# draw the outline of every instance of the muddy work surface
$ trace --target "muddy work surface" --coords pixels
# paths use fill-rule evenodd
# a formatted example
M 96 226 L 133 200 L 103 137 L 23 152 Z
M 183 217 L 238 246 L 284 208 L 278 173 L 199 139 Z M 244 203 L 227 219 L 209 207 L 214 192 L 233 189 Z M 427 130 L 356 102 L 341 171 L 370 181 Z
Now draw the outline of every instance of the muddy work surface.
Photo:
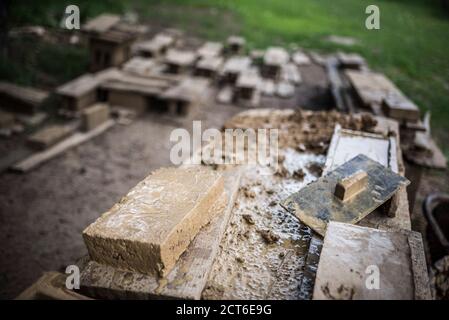
M 306 184 L 317 178 L 313 173 L 305 168 L 303 177 L 298 178 L 294 175 L 295 171 L 313 162 L 323 165 L 325 160 L 325 156 L 297 152 L 291 149 L 286 149 L 285 163 L 295 163 L 287 169 L 286 177 L 281 177 L 271 172 L 267 172 L 267 168 L 257 167 L 249 168 L 242 179 L 241 186 L 233 211 L 233 215 L 221 245 L 222 249 L 213 267 L 207 288 L 203 293 L 203 297 L 207 299 L 298 299 L 302 295 L 299 290 L 302 280 L 304 264 L 311 237 L 311 232 L 309 228 L 303 225 L 295 218 L 278 205 L 280 201 Z
M 307 263 L 308 253 L 313 252 L 312 231 L 278 204 L 309 183 L 320 177 L 326 159 L 325 155 L 335 122 L 356 129 L 370 129 L 373 123 L 361 116 L 349 117 L 327 112 L 312 113 L 308 112 L 295 112 L 291 110 L 265 110 L 248 111 L 238 115 L 226 123 L 225 128 L 279 128 L 279 164 L 277 168 L 255 166 L 247 168 L 242 179 L 240 189 L 225 236 L 221 244 L 221 250 L 215 262 L 206 288 L 203 293 L 204 299 L 301 299 L 310 295 L 307 274 L 307 268 L 316 268 L 318 260 Z

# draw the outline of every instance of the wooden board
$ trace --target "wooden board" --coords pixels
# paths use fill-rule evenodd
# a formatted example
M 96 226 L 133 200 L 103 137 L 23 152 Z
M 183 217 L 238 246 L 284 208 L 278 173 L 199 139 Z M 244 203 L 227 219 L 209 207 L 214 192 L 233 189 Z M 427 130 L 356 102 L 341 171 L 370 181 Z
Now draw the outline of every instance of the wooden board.
M 90 298 L 79 294 L 73 291 L 66 288 L 66 283 L 65 283 L 67 275 L 57 272 L 46 272 L 42 277 L 37 280 L 34 284 L 25 290 L 20 294 L 16 298 L 16 300 L 91 300 Z
M 68 138 L 60 142 L 52 147 L 41 152 L 35 153 L 29 157 L 12 166 L 12 170 L 20 172 L 27 172 L 35 168 L 45 162 L 56 156 L 61 154 L 69 149 L 85 142 L 97 136 L 113 126 L 115 122 L 113 120 L 109 120 L 91 131 L 85 133 L 79 132 L 74 134 Z
M 157 277 L 119 270 L 109 266 L 99 264 L 92 261 L 88 262 L 81 275 L 81 291 L 91 296 L 101 298 L 124 299 L 176 298 L 181 299 L 200 299 L 212 265 L 217 254 L 220 242 L 230 217 L 239 185 L 241 175 L 240 171 L 226 171 L 225 176 L 225 193 L 212 209 L 217 212 L 215 218 L 205 227 L 201 230 L 178 261 L 173 270 L 164 279 L 158 279 Z
M 377 299 L 390 300 L 431 299 L 429 283 L 422 239 L 419 233 L 411 231 L 384 231 L 335 222 L 330 222 L 326 234 L 316 277 L 313 299 L 336 300 L 346 300 Z M 372 272 L 373 266 L 378 268 L 379 274 L 379 289 L 368 288 L 367 283 Z
M 323 169 L 323 175 L 330 171 L 343 164 L 354 157 L 359 154 L 363 154 L 375 161 L 383 165 L 392 169 L 392 171 L 398 173 L 396 150 L 396 145 L 387 137 L 377 134 L 342 129 L 338 123 L 335 128 L 327 156 L 326 163 Z
M 353 113 L 354 111 L 353 100 L 349 91 L 350 86 L 347 79 L 344 77 L 342 77 L 338 70 L 338 65 L 339 63 L 337 57 L 329 57 L 326 62 L 326 68 L 329 81 L 330 89 L 336 106 L 339 111 L 344 112 L 348 112 Z
M 392 118 L 402 122 L 406 121 L 417 122 L 420 120 L 420 112 L 418 106 L 409 99 L 402 95 L 394 94 L 393 95 L 389 94 L 383 99 L 382 104 L 384 114 L 390 118 Z
M 1 101 L 4 105 L 5 108 L 9 103 L 5 103 L 4 99 L 6 99 L 22 103 L 31 106 L 30 110 L 38 107 L 49 95 L 49 93 L 45 91 L 36 88 L 19 86 L 15 84 L 7 82 L 0 82 L 0 97 Z M 12 111 L 18 111 L 17 109 Z

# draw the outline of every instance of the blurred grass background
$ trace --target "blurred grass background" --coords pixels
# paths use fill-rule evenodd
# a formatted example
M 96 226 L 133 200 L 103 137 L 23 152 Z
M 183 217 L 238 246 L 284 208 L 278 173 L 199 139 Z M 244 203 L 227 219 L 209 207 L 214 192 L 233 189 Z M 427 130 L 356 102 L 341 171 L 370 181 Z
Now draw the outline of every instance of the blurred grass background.
M 449 156 L 449 81 L 449 12 L 442 7 L 443 0 L 340 0 L 336 1 L 320 0 L 148 0 L 126 1 L 122 0 L 90 1 L 41 0 L 34 2 L 10 1 L 5 25 L 9 28 L 24 25 L 40 25 L 58 28 L 66 5 L 77 4 L 80 8 L 82 21 L 103 12 L 123 13 L 129 11 L 137 13 L 141 19 L 155 25 L 181 28 L 192 34 L 208 39 L 223 40 L 230 34 L 239 33 L 246 37 L 251 48 L 264 48 L 271 45 L 284 45 L 296 44 L 302 47 L 326 52 L 343 51 L 361 53 L 373 69 L 383 72 L 397 84 L 424 111 L 429 109 L 432 113 L 433 134 Z M 23 84 L 35 85 L 39 75 L 53 78 L 55 83 L 61 83 L 85 72 L 87 64 L 87 52 L 83 48 L 67 45 L 53 45 L 23 41 L 10 45 L 21 49 L 13 56 L 3 57 L 0 63 L 0 78 L 6 79 Z M 380 7 L 381 30 L 369 30 L 365 29 L 365 7 L 374 3 Z M 335 44 L 323 40 L 330 35 L 348 36 L 357 40 L 357 44 L 350 47 Z

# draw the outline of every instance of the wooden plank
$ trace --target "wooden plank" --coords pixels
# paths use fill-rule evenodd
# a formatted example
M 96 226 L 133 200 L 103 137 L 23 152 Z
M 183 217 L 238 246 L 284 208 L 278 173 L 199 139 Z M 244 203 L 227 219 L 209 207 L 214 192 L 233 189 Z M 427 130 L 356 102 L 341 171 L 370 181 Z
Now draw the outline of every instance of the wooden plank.
M 386 165 L 394 172 L 404 174 L 402 159 L 397 141 L 398 126 L 396 121 L 378 117 L 376 130 L 380 134 L 375 134 L 345 130 L 343 134 L 347 133 L 350 137 L 359 136 L 360 139 L 367 139 L 378 146 L 374 148 L 370 148 L 370 143 L 367 144 L 361 143 L 356 147 L 344 148 L 345 144 L 340 144 L 341 132 L 341 126 L 337 124 L 329 147 L 325 165 L 322 173 L 325 174 L 337 165 L 361 152 Z M 377 210 L 373 212 L 358 223 L 358 225 L 367 226 L 378 229 L 387 230 L 399 230 L 397 229 L 411 230 L 411 223 L 409 211 L 409 205 L 407 197 L 407 189 L 401 188 L 395 196 L 398 200 L 398 204 L 394 218 L 388 217 L 384 213 Z M 306 260 L 303 279 L 300 287 L 301 299 L 311 299 L 316 273 L 316 269 L 321 251 L 323 241 L 318 234 L 313 233 Z M 387 146 L 382 142 L 389 133 L 393 133 L 393 136 L 389 137 L 389 145 Z M 337 157 L 338 154 L 340 160 L 335 161 Z M 388 151 L 383 149 L 388 146 Z M 379 150 L 380 154 L 374 151 Z
M 369 133 L 344 129 L 337 123 L 334 132 L 328 152 L 325 166 L 323 170 L 323 175 L 353 158 L 359 154 L 363 154 L 375 161 L 389 168 L 390 153 L 395 155 L 396 151 L 394 148 L 390 150 L 390 139 L 378 134 Z
M 90 32 L 101 33 L 109 30 L 110 29 L 120 21 L 120 16 L 116 15 L 108 14 L 102 14 L 86 22 L 82 29 L 85 31 Z
M 220 243 L 227 225 L 230 218 L 239 186 L 241 174 L 239 170 L 225 171 L 225 192 L 211 209 L 215 212 L 215 216 L 211 223 L 203 228 L 198 234 L 178 261 L 174 268 L 165 278 L 159 279 L 157 277 L 124 271 L 90 261 L 82 272 L 81 277 L 81 291 L 98 298 L 135 299 L 164 298 L 195 299 L 200 299 L 202 292 L 207 280 L 213 263 L 218 251 Z
M 390 95 L 403 95 L 401 91 L 385 76 L 382 74 L 373 72 L 352 70 L 348 69 L 343 72 L 351 84 L 359 99 L 365 107 L 370 108 L 380 106 L 385 98 Z
M 7 108 L 14 112 L 21 112 L 32 113 L 36 112 L 36 110 L 43 102 L 49 96 L 48 92 L 36 88 L 28 87 L 23 87 L 12 83 L 0 81 L 0 98 L 2 105 L 2 107 Z
M 330 222 L 326 234 L 317 273 L 313 299 L 336 300 L 382 299 L 389 300 L 431 299 L 426 263 L 423 253 L 423 247 L 421 234 L 411 231 L 385 231 L 334 222 Z M 369 277 L 372 273 L 373 267 L 379 271 L 379 285 L 378 289 L 368 287 Z
M 82 295 L 66 288 L 65 283 L 67 275 L 57 272 L 46 272 L 43 276 L 36 281 L 33 285 L 26 289 L 14 299 L 19 300 L 87 300 L 91 300 L 91 298 Z
M 337 55 L 338 60 L 341 67 L 345 68 L 356 69 L 361 69 L 362 67 L 366 66 L 366 63 L 364 58 L 358 54 L 354 53 L 347 53 L 339 52 Z
M 11 169 L 20 172 L 27 172 L 33 169 L 54 157 L 58 156 L 69 149 L 81 144 L 99 135 L 114 125 L 116 123 L 112 120 L 109 120 L 93 130 L 89 132 L 84 133 L 78 132 L 73 135 L 50 148 L 41 152 L 36 153 L 14 165 L 13 165 Z
M 334 57 L 332 57 L 326 60 L 326 68 L 330 85 L 331 92 L 335 102 L 337 109 L 342 112 L 352 112 L 352 105 L 349 104 L 348 98 L 345 93 L 346 89 L 343 80 L 338 71 L 338 60 Z
M 377 229 L 388 230 L 396 230 L 400 229 L 411 230 L 411 222 L 409 208 L 407 188 L 401 188 L 395 196 L 397 197 L 397 208 L 395 213 L 395 217 L 388 217 L 384 212 L 377 210 L 360 222 L 359 225 L 372 227 Z M 398 173 L 403 176 L 405 175 L 405 169 L 400 144 L 399 125 L 397 121 L 381 117 L 376 117 L 377 123 L 374 131 L 385 136 L 390 136 L 390 143 L 391 147 L 390 156 L 390 161 L 389 166 L 391 170 Z
M 417 122 L 420 120 L 420 112 L 418 107 L 409 99 L 402 95 L 396 95 L 389 95 L 384 98 L 382 102 L 383 110 L 384 114 L 390 118 L 392 118 L 402 122 L 406 121 Z
M 308 300 L 312 299 L 314 285 L 315 283 L 316 273 L 319 261 L 323 243 L 323 240 L 321 236 L 314 232 L 311 232 L 312 234 L 308 249 L 305 260 L 303 274 L 299 287 L 300 299 L 304 300 Z

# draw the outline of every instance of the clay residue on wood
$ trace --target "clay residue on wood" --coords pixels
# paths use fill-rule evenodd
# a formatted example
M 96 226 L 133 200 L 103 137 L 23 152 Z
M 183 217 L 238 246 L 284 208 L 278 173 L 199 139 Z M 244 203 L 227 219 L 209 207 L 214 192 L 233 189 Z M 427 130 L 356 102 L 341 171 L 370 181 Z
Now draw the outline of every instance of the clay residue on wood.
M 255 224 L 254 220 L 251 215 L 252 214 L 243 214 L 242 216 L 245 221 L 249 224 L 251 225 Z
M 307 169 L 314 175 L 317 177 L 320 177 L 322 175 L 323 171 L 323 166 L 320 164 L 316 162 L 313 162 L 307 165 Z
M 300 169 L 295 170 L 293 173 L 292 177 L 300 181 L 302 181 L 304 179 L 305 173 L 303 169 L 299 168 Z
M 298 289 L 302 280 L 304 263 L 311 236 L 310 229 L 302 224 L 292 215 L 276 204 L 316 178 L 308 170 L 304 170 L 304 176 L 301 181 L 293 177 L 293 172 L 306 167 L 309 162 L 319 162 L 324 163 L 325 157 L 309 153 L 300 153 L 291 148 L 281 149 L 283 162 L 278 164 L 286 171 L 286 177 L 280 177 L 274 174 L 275 169 L 257 166 L 246 168 L 241 184 L 230 222 L 221 243 L 221 249 L 212 268 L 206 288 L 201 296 L 206 299 L 299 299 L 301 295 Z

